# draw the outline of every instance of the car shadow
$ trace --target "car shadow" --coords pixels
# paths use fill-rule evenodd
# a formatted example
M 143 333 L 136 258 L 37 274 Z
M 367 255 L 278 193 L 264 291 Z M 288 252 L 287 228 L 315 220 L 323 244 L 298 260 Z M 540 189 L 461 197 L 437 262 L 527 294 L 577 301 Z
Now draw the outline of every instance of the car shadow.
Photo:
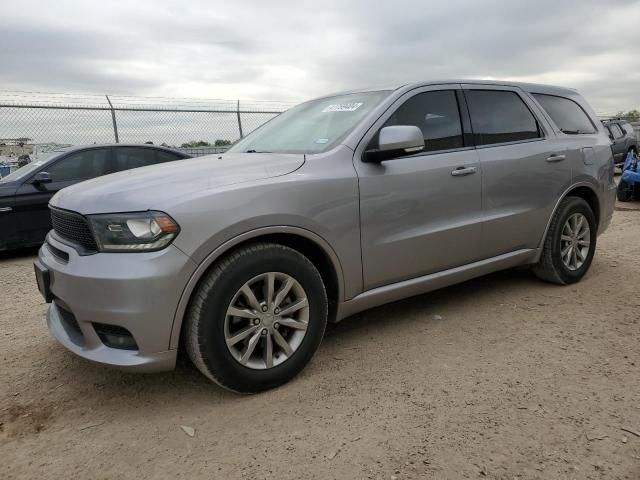
M 117 408 L 122 402 L 139 401 L 143 395 L 145 404 L 159 407 L 183 404 L 186 396 L 191 405 L 212 405 L 229 401 L 236 402 L 253 397 L 241 396 L 224 390 L 203 376 L 190 362 L 181 350 L 175 371 L 150 374 L 131 373 L 97 365 L 75 356 L 52 342 L 48 365 L 59 365 L 59 376 L 64 378 L 68 395 L 76 400 L 81 392 L 84 403 L 93 397 L 96 404 Z M 393 317 L 393 326 L 410 328 L 415 321 L 421 323 L 442 321 L 435 314 L 446 316 L 453 302 L 476 302 L 487 296 L 500 292 L 505 295 L 517 290 L 525 291 L 530 288 L 532 283 L 541 284 L 525 269 L 512 269 L 478 278 L 459 284 L 371 309 L 348 318 L 336 324 L 330 324 L 317 354 L 318 364 L 322 365 L 334 349 L 349 348 L 360 345 L 363 336 L 378 328 L 383 329 Z M 294 381 L 280 388 L 295 389 L 295 382 L 303 376 L 303 381 L 309 381 L 314 372 L 303 371 Z M 268 392 L 262 395 L 278 395 Z
M 329 344 L 334 339 L 339 338 L 344 342 L 350 335 L 357 335 L 363 330 L 389 323 L 389 318 L 392 314 L 394 324 L 399 326 L 404 323 L 425 322 L 424 315 L 431 314 L 426 320 L 431 321 L 436 317 L 443 316 L 454 302 L 476 302 L 487 296 L 493 296 L 498 292 L 506 294 L 515 290 L 527 288 L 534 284 L 541 284 L 527 268 L 514 268 L 475 278 L 468 281 L 370 309 L 346 318 L 338 323 L 329 325 L 323 343 Z M 422 320 L 416 320 L 416 315 L 422 315 Z

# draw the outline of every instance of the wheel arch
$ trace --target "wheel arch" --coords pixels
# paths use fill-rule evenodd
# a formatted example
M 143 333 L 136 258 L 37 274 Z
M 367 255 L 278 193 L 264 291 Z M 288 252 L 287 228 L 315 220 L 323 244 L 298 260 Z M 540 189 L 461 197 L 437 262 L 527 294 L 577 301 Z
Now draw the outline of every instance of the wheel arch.
M 583 183 L 570 186 L 557 201 L 549 218 L 543 235 L 539 244 L 539 248 L 541 249 L 548 233 L 552 220 L 555 215 L 558 208 L 563 199 L 567 197 L 572 196 L 584 199 L 587 202 L 594 213 L 598 227 L 600 226 L 601 214 L 601 208 L 599 198 L 593 185 L 586 183 Z
M 333 321 L 336 315 L 338 304 L 343 301 L 344 289 L 344 278 L 342 268 L 337 255 L 330 245 L 323 238 L 307 229 L 289 226 L 278 226 L 261 228 L 244 233 L 229 240 L 218 247 L 205 258 L 198 266 L 187 283 L 181 295 L 173 320 L 169 349 L 177 349 L 179 342 L 183 324 L 189 302 L 201 280 L 218 259 L 229 253 L 252 243 L 261 242 L 276 243 L 287 246 L 305 255 L 318 269 L 327 290 L 327 296 L 329 300 L 329 321 Z

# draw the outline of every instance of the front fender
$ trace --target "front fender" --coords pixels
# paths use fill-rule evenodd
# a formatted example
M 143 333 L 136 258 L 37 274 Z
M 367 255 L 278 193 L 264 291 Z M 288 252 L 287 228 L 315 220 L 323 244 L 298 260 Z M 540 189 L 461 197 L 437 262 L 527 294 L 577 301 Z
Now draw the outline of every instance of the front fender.
M 326 240 L 312 231 L 302 228 L 293 226 L 281 225 L 255 229 L 238 235 L 225 242 L 216 248 L 200 262 L 198 266 L 191 276 L 182 293 L 174 315 L 170 340 L 169 349 L 174 349 L 178 347 L 182 325 L 189 301 L 200 280 L 205 273 L 220 257 L 233 248 L 243 243 L 271 234 L 288 234 L 303 237 L 313 242 L 322 249 L 331 262 L 335 271 L 338 282 L 338 297 L 340 301 L 344 301 L 344 274 L 342 266 L 336 253 Z

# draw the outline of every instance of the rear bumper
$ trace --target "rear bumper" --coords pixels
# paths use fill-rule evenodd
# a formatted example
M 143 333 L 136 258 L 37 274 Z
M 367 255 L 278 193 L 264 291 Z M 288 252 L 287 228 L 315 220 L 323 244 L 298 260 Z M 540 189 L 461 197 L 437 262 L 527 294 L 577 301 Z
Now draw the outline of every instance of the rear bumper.
M 58 241 L 50 234 L 39 252 L 39 262 L 50 271 L 50 289 L 54 299 L 47 312 L 47 323 L 52 336 L 69 350 L 82 357 L 102 364 L 125 369 L 145 372 L 169 370 L 175 366 L 177 350 L 169 348 L 174 316 L 180 296 L 188 280 L 195 269 L 195 263 L 177 248 L 172 246 L 157 252 L 139 253 L 100 253 L 93 255 L 80 256 L 74 249 Z M 96 324 L 120 327 L 127 330 L 135 340 L 136 348 L 132 350 L 111 347 L 103 343 L 96 330 Z M 61 258 L 61 252 L 69 257 Z
M 602 234 L 608 227 L 610 225 L 614 210 L 615 206 L 616 196 L 616 187 L 615 182 L 612 186 L 608 186 L 606 191 L 602 194 L 601 202 L 600 223 L 598 229 L 598 235 Z

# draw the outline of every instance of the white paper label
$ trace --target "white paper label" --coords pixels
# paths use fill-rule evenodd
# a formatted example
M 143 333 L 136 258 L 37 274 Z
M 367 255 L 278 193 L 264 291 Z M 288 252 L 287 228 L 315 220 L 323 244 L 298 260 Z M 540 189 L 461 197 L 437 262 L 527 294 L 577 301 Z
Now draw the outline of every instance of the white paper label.
M 332 112 L 351 112 L 356 110 L 364 104 L 361 102 L 356 102 L 352 103 L 332 104 L 328 106 L 322 111 L 323 113 Z

